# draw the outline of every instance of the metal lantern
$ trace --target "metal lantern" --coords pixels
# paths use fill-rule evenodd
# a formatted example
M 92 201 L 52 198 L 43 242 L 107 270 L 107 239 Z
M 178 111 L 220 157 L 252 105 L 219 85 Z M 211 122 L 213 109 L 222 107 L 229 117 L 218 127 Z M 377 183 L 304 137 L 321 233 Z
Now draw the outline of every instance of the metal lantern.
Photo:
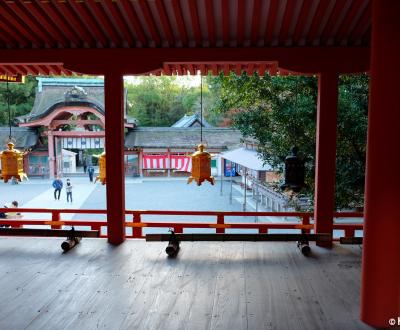
M 96 178 L 95 181 L 96 183 L 98 179 L 104 186 L 106 183 L 106 154 L 104 151 L 99 157 L 99 174 Z
M 305 168 L 304 161 L 300 159 L 297 155 L 298 151 L 298 147 L 293 147 L 291 151 L 291 155 L 287 156 L 285 159 L 285 181 L 283 185 L 281 185 L 281 189 L 285 190 L 286 189 L 291 190 L 295 192 L 299 192 L 304 186 Z
M 199 144 L 196 152 L 191 155 L 192 161 L 192 171 L 191 175 L 188 180 L 188 184 L 192 182 L 193 180 L 197 182 L 197 185 L 201 185 L 203 181 L 208 180 L 213 186 L 215 181 L 214 176 L 211 176 L 211 156 L 208 152 L 204 151 L 205 146 L 203 144 Z
M 14 145 L 11 141 L 7 143 L 8 149 L 3 151 L 1 155 L 1 159 L 2 171 L 1 175 L 5 183 L 7 183 L 9 179 L 14 178 L 21 182 L 23 179 L 27 179 L 27 176 L 24 172 L 23 165 L 23 159 L 24 153 L 21 153 L 18 149 L 14 149 Z

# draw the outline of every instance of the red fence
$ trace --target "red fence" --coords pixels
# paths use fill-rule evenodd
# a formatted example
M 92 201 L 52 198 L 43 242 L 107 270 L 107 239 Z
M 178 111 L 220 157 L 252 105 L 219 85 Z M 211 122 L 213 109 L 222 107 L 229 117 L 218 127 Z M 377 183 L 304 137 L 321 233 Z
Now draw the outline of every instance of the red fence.
M 261 233 L 267 233 L 272 229 L 287 229 L 305 230 L 309 233 L 313 228 L 313 213 L 295 212 L 229 212 L 207 211 L 188 211 L 126 210 L 126 220 L 125 224 L 126 228 L 132 228 L 132 234 L 127 234 L 127 238 L 144 238 L 143 228 L 173 228 L 176 233 L 182 233 L 185 228 L 202 228 L 215 229 L 215 233 L 223 233 L 227 230 L 232 229 L 254 229 Z M 85 220 L 84 216 L 89 214 L 106 215 L 106 210 L 72 209 L 31 209 L 21 208 L 19 209 L 0 209 L 0 212 L 18 212 L 22 214 L 22 218 L 0 219 L 0 225 L 10 225 L 16 228 L 26 226 L 34 226 L 41 225 L 49 226 L 54 229 L 60 228 L 63 226 L 81 226 L 88 227 L 93 230 L 103 230 L 106 234 L 107 222 L 100 219 Z M 290 222 L 283 222 L 279 218 L 280 222 L 267 223 L 263 222 L 229 222 L 230 217 L 280 217 L 293 218 Z M 340 230 L 344 231 L 344 236 L 350 237 L 354 237 L 356 230 L 363 230 L 363 223 L 334 223 L 333 230 Z M 165 218 L 171 216 L 191 216 L 201 220 L 201 217 L 212 217 L 214 221 L 191 222 L 165 221 Z M 362 218 L 364 214 L 356 212 L 334 213 L 335 218 Z M 74 220 L 63 220 L 61 214 L 75 214 L 82 215 L 82 218 Z M 42 219 L 30 219 L 23 213 L 38 213 L 44 216 Z M 161 219 L 157 221 L 144 220 L 142 217 L 151 215 Z M 100 237 L 108 237 L 105 233 Z

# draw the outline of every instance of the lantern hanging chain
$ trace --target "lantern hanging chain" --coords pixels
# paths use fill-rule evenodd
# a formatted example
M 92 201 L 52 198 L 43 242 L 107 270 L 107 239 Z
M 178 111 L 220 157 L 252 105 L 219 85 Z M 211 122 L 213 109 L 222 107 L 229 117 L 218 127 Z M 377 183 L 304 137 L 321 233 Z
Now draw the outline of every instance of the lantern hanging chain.
M 11 117 L 10 100 L 10 93 L 9 86 L 8 75 L 6 76 L 6 80 L 7 98 L 7 106 L 8 110 L 9 124 L 9 139 L 11 142 L 12 137 L 11 126 Z
M 200 140 L 202 143 L 203 139 L 203 129 L 202 131 L 203 125 L 203 90 L 202 75 L 200 74 L 200 93 L 200 136 Z

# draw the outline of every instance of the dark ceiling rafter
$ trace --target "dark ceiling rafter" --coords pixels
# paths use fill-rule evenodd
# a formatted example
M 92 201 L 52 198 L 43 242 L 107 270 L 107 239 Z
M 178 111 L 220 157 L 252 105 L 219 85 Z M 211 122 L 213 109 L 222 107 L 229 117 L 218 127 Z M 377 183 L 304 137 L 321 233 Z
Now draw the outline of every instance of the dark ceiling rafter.
M 154 21 L 154 17 L 152 15 L 151 10 L 147 1 L 145 0 L 139 0 L 139 4 L 149 30 L 151 36 L 153 41 L 157 47 L 161 46 L 161 38 L 158 32 Z
M 142 47 L 148 45 L 148 42 L 145 35 L 143 28 L 140 23 L 139 19 L 136 12 L 133 8 L 130 2 L 120 1 L 117 4 L 122 14 L 124 15 L 127 25 L 131 31 L 135 33 Z
M 336 1 L 333 8 L 328 20 L 321 34 L 322 43 L 327 45 L 328 40 L 333 36 L 333 32 L 336 25 L 338 24 L 341 13 L 343 11 L 348 0 L 336 0 Z
M 184 19 L 183 19 L 181 6 L 179 0 L 171 0 L 172 5 L 174 14 L 177 24 L 179 32 L 180 38 L 184 47 L 188 47 L 188 36 L 185 25 Z
M 278 0 L 271 0 L 270 3 L 267 19 L 267 24 L 264 37 L 265 45 L 269 46 L 272 42 L 273 34 L 275 26 L 279 4 Z
M 22 2 L 14 3 L 5 3 L 4 9 L 8 9 L 10 17 L 14 16 L 14 18 L 8 17 L 10 23 L 14 24 L 14 25 L 22 35 L 23 35 L 28 39 L 37 44 L 47 45 L 53 48 L 56 44 L 56 40 L 51 37 L 45 33 L 45 29 L 41 28 L 38 24 L 36 19 L 28 12 L 24 9 L 26 4 Z M 19 20 L 21 24 L 15 24 L 15 20 Z M 18 25 L 23 25 L 24 27 L 18 29 Z
M 104 47 L 108 47 L 111 42 L 108 37 L 104 34 L 103 29 L 100 28 L 96 21 L 98 17 L 94 16 L 90 9 L 88 9 L 86 2 L 75 2 L 74 1 L 70 2 L 71 9 L 72 8 L 83 23 L 85 27 L 89 32 L 91 36 L 92 41 L 95 45 L 95 47 L 103 48 Z
M 120 35 L 123 40 L 125 41 L 125 46 L 123 41 L 122 46 L 131 47 L 135 46 L 135 41 L 127 26 L 123 17 L 120 11 L 117 6 L 116 2 L 110 0 L 106 0 L 101 2 L 101 4 L 105 13 L 111 19 L 112 23 L 116 26 L 118 31 L 120 31 Z
M 336 35 L 336 43 L 340 44 L 338 43 L 346 42 L 347 45 L 347 36 L 351 26 L 354 21 L 355 21 L 361 7 L 365 4 L 365 0 L 354 0 L 351 4 Z
M 117 29 L 107 17 L 102 7 L 102 3 L 97 1 L 91 0 L 87 0 L 82 3 L 85 4 L 87 9 L 90 13 L 90 17 L 94 19 L 98 28 L 103 32 L 107 39 L 111 41 L 110 47 L 122 47 L 121 42 L 122 38 L 118 35 Z
M 259 29 L 261 13 L 261 0 L 254 0 L 253 6 L 253 10 L 251 26 L 251 44 L 252 46 L 256 46 L 258 42 L 259 36 Z
M 21 1 L 20 6 L 23 6 L 24 10 L 30 13 L 36 21 L 32 24 L 29 24 L 29 28 L 33 28 L 40 31 L 45 31 L 49 35 L 51 39 L 56 45 L 64 48 L 69 46 L 68 38 L 67 40 L 63 34 L 59 32 L 54 22 L 49 20 L 49 16 L 44 13 L 39 5 L 40 2 L 32 2 L 32 5 L 28 7 L 27 3 Z
M 35 4 L 42 9 L 42 12 L 47 13 L 47 18 L 52 21 L 54 26 L 58 29 L 65 39 L 70 41 L 73 46 L 79 46 L 82 42 L 74 29 L 69 27 L 68 23 L 65 21 L 65 17 L 59 13 L 52 3 L 46 4 L 40 1 Z
M 82 41 L 83 47 L 88 46 L 95 46 L 100 47 L 99 43 L 96 46 L 92 36 L 92 32 L 87 30 L 87 26 L 84 22 L 80 17 L 80 13 L 75 10 L 70 3 L 64 2 L 53 1 L 55 7 L 62 15 L 66 17 L 71 27 L 72 28 L 77 30 L 77 35 L 79 35 Z
M 192 26 L 193 34 L 194 36 L 195 46 L 201 46 L 202 41 L 201 28 L 200 30 L 198 11 L 197 6 L 197 2 L 193 0 L 189 0 L 189 8 Z
M 156 0 L 155 3 L 161 22 L 165 35 L 169 45 L 171 46 L 175 45 L 175 42 L 170 22 L 167 15 L 164 3 L 162 0 Z
M 100 49 L 105 51 L 122 48 L 127 50 L 152 48 L 156 47 L 165 50 L 178 49 L 182 51 L 195 48 L 202 49 L 215 48 L 214 52 L 225 48 L 234 49 L 273 49 L 277 47 L 285 47 L 368 48 L 370 44 L 371 22 L 371 0 L 189 0 L 84 0 L 65 1 L 57 0 L 36 1 L 9 0 L 0 2 L 0 50 L 19 50 L 23 52 L 27 50 L 88 50 Z M 40 59 L 36 59 L 31 71 L 29 63 L 7 62 L 8 66 L 0 64 L 0 72 L 26 72 L 44 74 L 58 72 L 67 74 L 72 70 L 79 71 L 84 68 L 84 64 L 71 60 L 54 57 L 56 62 L 66 63 L 66 69 L 55 63 L 48 63 L 40 68 Z M 252 72 L 264 70 L 262 66 L 254 63 L 248 66 L 244 60 L 241 64 L 240 71 Z M 199 70 L 226 72 L 227 67 L 219 63 L 216 68 L 211 62 Z M 127 63 L 128 69 L 121 68 L 122 63 L 116 63 L 122 71 L 137 72 L 141 63 L 133 64 Z M 193 72 L 197 66 L 182 65 L 170 71 Z M 144 72 L 154 71 L 154 59 L 143 67 Z M 101 64 L 89 72 L 101 72 Z M 237 65 L 230 62 L 234 71 L 238 70 Z M 159 64 L 162 73 L 162 60 Z M 264 68 L 269 71 L 269 65 Z

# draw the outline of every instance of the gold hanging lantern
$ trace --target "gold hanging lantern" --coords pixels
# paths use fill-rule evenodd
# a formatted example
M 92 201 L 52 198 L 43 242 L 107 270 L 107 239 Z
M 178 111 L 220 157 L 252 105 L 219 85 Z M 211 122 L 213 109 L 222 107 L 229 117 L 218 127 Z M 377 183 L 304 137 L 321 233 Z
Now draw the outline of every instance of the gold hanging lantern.
M 14 149 L 14 145 L 11 141 L 7 143 L 8 149 L 3 151 L 1 155 L 2 174 L 1 175 L 5 183 L 10 179 L 14 178 L 21 182 L 23 179 L 27 179 L 26 173 L 24 173 L 23 164 L 23 159 L 24 153 L 21 153 L 18 149 Z
M 197 182 L 197 185 L 201 185 L 203 181 L 209 181 L 213 186 L 215 182 L 214 178 L 211 174 L 211 156 L 208 152 L 204 151 L 205 146 L 202 143 L 198 145 L 198 150 L 191 155 L 192 161 L 192 171 L 191 175 L 188 180 L 188 184 L 192 182 L 193 180 Z
M 106 183 L 106 154 L 104 151 L 99 157 L 99 175 L 96 177 L 95 182 L 96 183 L 98 179 L 104 186 Z
M 203 139 L 203 134 L 202 130 L 203 126 L 203 113 L 202 115 L 203 105 L 202 77 L 200 74 L 200 139 L 201 143 L 198 146 L 198 150 L 191 155 L 192 163 L 192 171 L 191 175 L 188 180 L 188 184 L 192 182 L 194 179 L 199 187 L 203 181 L 208 180 L 213 186 L 215 181 L 214 176 L 211 176 L 211 156 L 208 152 L 204 151 L 205 145 L 202 143 Z

